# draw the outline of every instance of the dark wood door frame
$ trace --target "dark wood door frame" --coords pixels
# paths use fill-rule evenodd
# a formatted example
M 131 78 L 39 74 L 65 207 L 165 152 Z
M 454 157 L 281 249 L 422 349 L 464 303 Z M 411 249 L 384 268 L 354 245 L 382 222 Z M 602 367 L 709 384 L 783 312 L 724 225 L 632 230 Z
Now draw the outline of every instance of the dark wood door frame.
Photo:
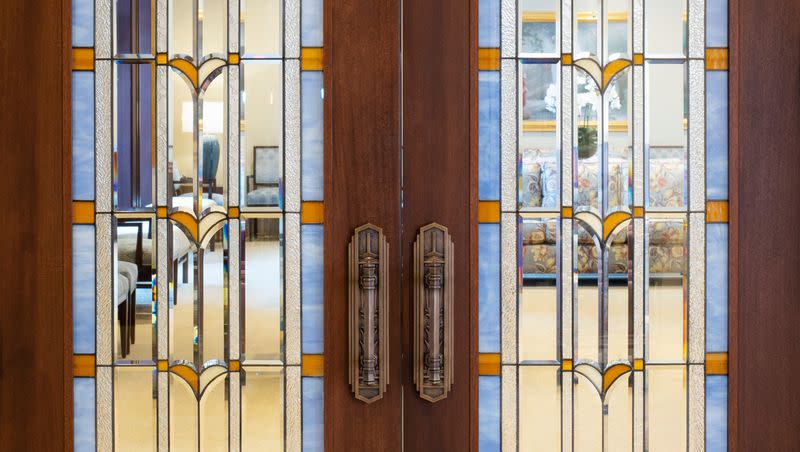
M 70 0 L 44 0 L 37 2 L 3 2 L 0 8 L 0 106 L 0 192 L 4 201 L 0 288 L 0 437 L 4 449 L 37 451 L 72 450 L 71 192 Z M 790 0 L 730 0 L 730 50 L 730 234 L 730 451 L 791 450 L 800 442 L 800 402 L 795 375 L 800 374 L 800 343 L 798 339 L 800 279 L 800 210 L 796 209 L 800 183 L 800 20 L 800 3 Z M 354 190 L 396 187 L 400 177 L 399 144 L 399 0 L 330 0 L 326 2 L 326 214 L 326 353 L 340 353 L 345 343 L 332 304 L 344 302 L 341 267 L 349 227 L 374 216 L 389 229 L 392 253 L 401 251 L 399 192 L 392 188 L 385 195 L 398 202 L 384 205 L 372 194 L 370 204 L 351 204 Z M 353 450 L 350 439 L 358 437 L 363 450 L 396 450 L 401 440 L 399 409 L 380 408 L 372 412 L 337 394 L 346 394 L 346 375 L 341 364 L 332 359 L 326 360 L 326 450 Z M 469 105 L 448 114 L 424 103 L 424 98 L 405 98 L 409 111 L 437 111 L 433 119 L 439 126 L 459 121 L 467 107 L 474 124 L 462 133 L 470 134 L 470 170 L 474 172 L 476 141 L 476 36 L 463 30 L 463 39 L 469 39 Z M 465 19 L 451 0 L 438 5 L 423 5 L 432 17 L 423 18 L 407 7 L 422 7 L 418 0 L 406 0 L 405 18 L 441 27 L 422 36 L 452 39 Z M 407 75 L 405 82 L 425 92 L 449 79 L 421 66 L 443 49 L 420 38 L 408 42 L 406 64 L 425 74 Z M 384 408 L 400 404 L 400 356 L 393 356 L 392 381 Z M 470 389 L 470 444 L 473 451 L 477 441 L 474 389 Z M 466 64 L 460 48 L 455 48 L 455 56 L 443 56 L 449 72 Z M 465 82 L 457 75 L 454 88 L 446 88 L 437 101 L 461 102 L 451 97 Z M 452 130 L 440 129 L 441 138 L 412 124 L 405 127 L 444 142 Z M 469 30 L 476 30 L 477 0 L 469 0 Z M 428 206 L 406 217 L 406 221 L 427 222 Z M 370 171 L 350 171 L 341 165 L 364 165 L 363 160 L 373 161 Z M 391 307 L 400 319 L 399 276 Z M 470 191 L 470 218 L 474 220 L 475 188 Z M 467 366 L 476 374 L 474 346 Z M 390 340 L 398 348 L 402 338 L 398 329 Z M 408 154 L 421 158 L 414 143 L 411 139 Z M 419 188 L 417 202 L 429 193 Z M 446 218 L 460 218 L 449 210 Z M 478 319 L 470 310 L 470 323 Z

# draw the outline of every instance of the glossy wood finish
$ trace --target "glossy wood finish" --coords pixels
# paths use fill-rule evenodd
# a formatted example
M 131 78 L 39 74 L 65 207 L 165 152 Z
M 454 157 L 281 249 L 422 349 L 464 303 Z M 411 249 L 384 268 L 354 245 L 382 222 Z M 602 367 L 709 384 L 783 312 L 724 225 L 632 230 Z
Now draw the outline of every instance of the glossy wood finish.
M 800 265 L 800 105 L 800 2 L 789 0 L 731 0 L 731 71 L 730 75 L 731 121 L 731 235 L 730 398 L 730 451 L 797 451 L 800 443 L 800 279 L 797 274 Z
M 401 451 L 402 411 L 401 352 L 400 256 L 403 251 L 400 245 L 400 64 L 400 0 L 333 0 L 325 2 L 325 242 L 324 286 L 325 304 L 325 441 L 326 451 Z M 383 399 L 368 405 L 355 399 L 348 383 L 348 322 L 347 246 L 355 228 L 369 222 L 382 228 L 389 244 L 390 382 Z
M 0 2 L 0 106 L 0 192 L 4 201 L 0 249 L 0 391 L 0 449 L 36 451 L 70 450 L 72 443 L 71 339 L 70 164 L 69 144 L 70 140 L 70 1 L 44 0 L 35 2 Z
M 470 2 L 455 0 L 404 0 L 403 5 L 403 202 L 403 313 L 404 429 L 405 449 L 411 451 L 468 451 L 477 423 L 477 315 L 473 315 L 477 305 L 477 288 L 470 283 L 471 269 L 477 267 L 477 224 L 471 192 L 477 176 L 476 160 L 471 159 L 477 145 L 471 141 L 471 101 L 473 97 L 471 53 L 477 53 L 470 40 Z M 419 398 L 413 383 L 413 309 L 413 243 L 419 228 L 431 222 L 436 222 L 447 227 L 454 243 L 454 383 L 447 398 L 433 404 Z

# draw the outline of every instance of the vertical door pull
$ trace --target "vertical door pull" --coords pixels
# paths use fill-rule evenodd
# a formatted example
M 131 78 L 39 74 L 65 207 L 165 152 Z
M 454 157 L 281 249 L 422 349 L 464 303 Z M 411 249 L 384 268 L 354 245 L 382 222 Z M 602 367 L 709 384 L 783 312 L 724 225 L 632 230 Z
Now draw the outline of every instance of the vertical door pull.
M 388 244 L 381 229 L 371 224 L 365 224 L 355 230 L 349 245 L 349 382 L 356 398 L 369 404 L 381 399 L 389 383 L 388 286 Z
M 446 398 L 452 384 L 453 331 L 453 243 L 446 227 L 432 223 L 421 228 L 415 242 L 414 250 L 414 380 L 420 397 L 431 402 L 436 402 Z

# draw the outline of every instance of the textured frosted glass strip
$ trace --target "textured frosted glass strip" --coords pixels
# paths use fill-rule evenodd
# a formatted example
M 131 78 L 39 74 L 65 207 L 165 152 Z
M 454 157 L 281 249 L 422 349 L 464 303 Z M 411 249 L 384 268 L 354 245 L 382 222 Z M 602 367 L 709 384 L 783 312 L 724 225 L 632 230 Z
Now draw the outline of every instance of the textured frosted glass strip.
M 228 285 L 229 303 L 229 356 L 231 360 L 236 360 L 240 359 L 240 266 L 241 259 L 240 252 L 240 233 L 241 231 L 239 219 L 229 220 L 229 271 L 228 275 L 229 279 Z
M 715 223 L 706 225 L 706 317 L 706 348 L 707 352 L 728 352 L 728 268 L 728 224 Z
M 285 339 L 286 363 L 290 365 L 301 365 L 301 270 L 300 237 L 300 215 L 295 213 L 286 213 L 285 218 L 285 295 Z
M 633 382 L 633 452 L 644 452 L 644 373 L 640 371 L 635 371 Z
M 501 210 L 505 212 L 515 211 L 517 206 L 516 200 L 517 180 L 517 72 L 517 64 L 515 60 L 503 60 L 501 64 L 501 181 Z
M 644 220 L 641 218 L 634 218 L 633 222 L 634 232 L 633 255 L 633 355 L 634 359 L 644 359 L 644 292 L 645 288 L 644 275 Z
M 239 53 L 240 43 L 239 44 L 240 32 L 240 0 L 228 0 L 228 53 Z
M 701 364 L 689 365 L 689 376 L 688 380 L 689 386 L 688 405 L 688 448 L 689 452 L 700 452 L 705 451 L 705 377 L 704 366 Z
M 169 372 L 157 372 L 157 379 L 158 394 L 157 403 L 157 421 L 158 443 L 158 448 L 159 452 L 167 452 L 169 449 Z
M 300 54 L 300 13 L 300 0 L 285 0 L 284 6 L 285 10 L 284 17 L 284 31 L 285 35 L 284 39 L 285 51 L 285 58 L 299 58 Z
M 96 212 L 110 212 L 112 203 L 111 185 L 112 177 L 112 151 L 111 128 L 111 117 L 112 113 L 111 92 L 112 83 L 111 76 L 111 61 L 95 61 L 95 140 Z
M 167 90 L 168 78 L 168 70 L 166 66 L 157 66 L 156 71 L 156 147 L 157 173 L 156 177 L 157 195 L 157 206 L 167 206 L 167 172 L 168 150 L 168 109 L 167 104 L 168 94 Z
M 690 213 L 689 218 L 689 336 L 689 363 L 704 363 L 705 347 L 705 232 L 704 213 Z
M 95 386 L 95 378 L 73 378 L 73 416 L 74 420 L 73 441 L 73 452 L 94 452 L 96 449 L 96 439 L 95 428 L 96 424 L 95 409 L 96 405 Z
M 169 268 L 171 261 L 170 257 L 168 236 L 169 220 L 165 219 L 157 219 L 157 254 L 156 258 L 157 262 L 157 347 L 158 359 L 163 360 L 167 360 L 169 351 L 169 339 L 168 335 L 169 331 L 168 321 L 170 313 L 169 310 L 169 297 L 171 293 L 169 289 Z
M 573 143 L 572 87 L 572 66 L 562 66 L 562 100 L 561 119 L 562 123 L 561 130 L 562 134 L 561 139 L 562 153 L 561 151 L 562 168 L 561 172 L 562 176 L 562 192 L 561 201 L 563 206 L 572 206 L 573 190 L 572 162 L 573 156 Z M 562 29 L 571 29 L 571 27 L 562 27 Z
M 91 354 L 95 352 L 95 236 L 95 227 L 91 225 L 72 225 L 72 302 L 73 324 L 73 353 Z
M 111 11 L 111 0 L 95 0 L 95 33 L 94 37 L 95 45 L 95 57 L 99 59 L 111 57 L 112 24 Z M 110 82 L 100 86 L 111 87 Z
M 573 321 L 573 302 L 572 253 L 573 249 L 572 244 L 572 219 L 562 219 L 561 244 L 561 287 L 562 337 L 561 341 L 562 347 L 562 359 L 572 359 L 573 355 L 572 338 L 573 333 L 572 329 Z
M 302 440 L 304 452 L 322 452 L 324 449 L 324 380 L 320 377 L 304 377 L 302 380 L 302 413 L 303 425 Z
M 728 47 L 728 0 L 707 0 L 707 15 L 706 44 L 710 47 Z
M 111 367 L 104 366 L 96 368 L 96 403 L 97 435 L 97 451 L 113 451 L 113 400 L 112 371 Z
M 228 202 L 229 206 L 239 206 L 240 194 L 240 124 L 240 67 L 237 65 L 228 66 L 228 135 L 229 149 L 228 156 L 229 160 L 228 165 L 228 176 L 229 180 L 228 197 Z
M 518 423 L 517 412 L 518 370 L 516 366 L 502 366 L 501 375 L 501 395 L 502 399 L 501 406 L 501 426 L 502 450 L 507 451 L 517 451 L 517 437 Z
M 706 430 L 705 447 L 707 452 L 727 452 L 728 423 L 727 408 L 728 377 L 723 375 L 707 375 L 706 380 Z
M 93 0 L 72 0 L 72 47 L 92 47 L 94 42 L 94 24 L 93 20 L 94 16 L 94 7 Z
M 572 0 L 561 0 L 561 33 L 562 35 L 561 40 L 562 44 L 561 53 L 572 53 L 572 31 L 573 27 L 569 24 L 572 24 Z
M 644 12 L 643 7 L 643 0 L 633 0 L 633 53 L 643 53 L 643 40 L 644 36 L 643 25 Z
M 517 40 L 516 25 L 517 19 L 516 0 L 501 0 L 501 58 L 514 58 L 516 55 Z
M 513 213 L 502 213 L 501 224 L 501 338 L 502 362 L 514 364 L 517 362 L 517 278 L 518 274 L 517 263 L 517 216 Z
M 230 393 L 229 404 L 229 452 L 237 452 L 240 450 L 241 438 L 241 399 L 240 372 L 231 372 L 229 375 Z
M 156 49 L 157 53 L 165 53 L 168 51 L 167 44 L 168 10 L 168 0 L 156 0 Z
M 689 0 L 688 11 L 688 49 L 690 58 L 703 58 L 705 50 L 705 0 Z
M 704 211 L 706 198 L 705 191 L 705 73 L 703 60 L 689 60 L 689 190 L 690 210 L 695 212 Z
M 288 452 L 298 452 L 302 450 L 302 395 L 301 372 L 300 366 L 288 366 L 286 369 L 286 418 L 285 422 L 286 430 L 286 446 L 285 450 Z
M 644 96 L 644 70 L 643 66 L 635 66 L 633 70 L 633 206 L 644 206 Z
M 324 353 L 323 286 L 323 251 L 324 230 L 322 225 L 314 224 L 301 225 L 301 268 L 302 332 L 302 354 L 320 354 Z
M 324 157 L 323 153 L 324 145 L 323 71 L 302 71 L 301 76 L 301 128 L 301 146 L 302 154 L 301 173 L 302 177 L 301 186 L 302 201 L 323 201 L 324 195 L 324 179 L 323 175 Z
M 96 219 L 96 329 L 96 365 L 110 365 L 112 360 L 113 342 L 112 322 L 113 310 L 113 302 L 116 298 L 114 294 L 112 272 L 113 264 L 112 259 L 111 214 L 97 214 Z
M 561 420 L 562 424 L 562 452 L 571 452 L 573 448 L 573 437 L 572 433 L 573 429 L 573 386 L 572 381 L 574 372 L 566 371 L 561 373 L 561 385 L 562 401 L 561 412 L 562 416 Z
M 300 100 L 300 65 L 299 60 L 286 60 L 284 64 L 285 118 L 285 188 L 285 212 L 300 212 L 301 182 L 300 176 L 301 160 L 300 137 L 301 133 Z
M 95 151 L 94 96 L 94 73 L 87 71 L 74 71 L 72 75 L 72 200 L 94 200 L 94 155 Z

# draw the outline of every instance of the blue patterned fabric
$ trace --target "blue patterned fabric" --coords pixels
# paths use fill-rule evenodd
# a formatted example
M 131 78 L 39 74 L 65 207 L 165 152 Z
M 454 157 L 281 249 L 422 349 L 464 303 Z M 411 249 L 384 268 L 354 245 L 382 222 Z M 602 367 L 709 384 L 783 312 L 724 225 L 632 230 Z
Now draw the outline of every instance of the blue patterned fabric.
M 247 206 L 277 206 L 279 201 L 279 189 L 276 187 L 268 187 L 264 188 L 259 188 L 247 193 Z

